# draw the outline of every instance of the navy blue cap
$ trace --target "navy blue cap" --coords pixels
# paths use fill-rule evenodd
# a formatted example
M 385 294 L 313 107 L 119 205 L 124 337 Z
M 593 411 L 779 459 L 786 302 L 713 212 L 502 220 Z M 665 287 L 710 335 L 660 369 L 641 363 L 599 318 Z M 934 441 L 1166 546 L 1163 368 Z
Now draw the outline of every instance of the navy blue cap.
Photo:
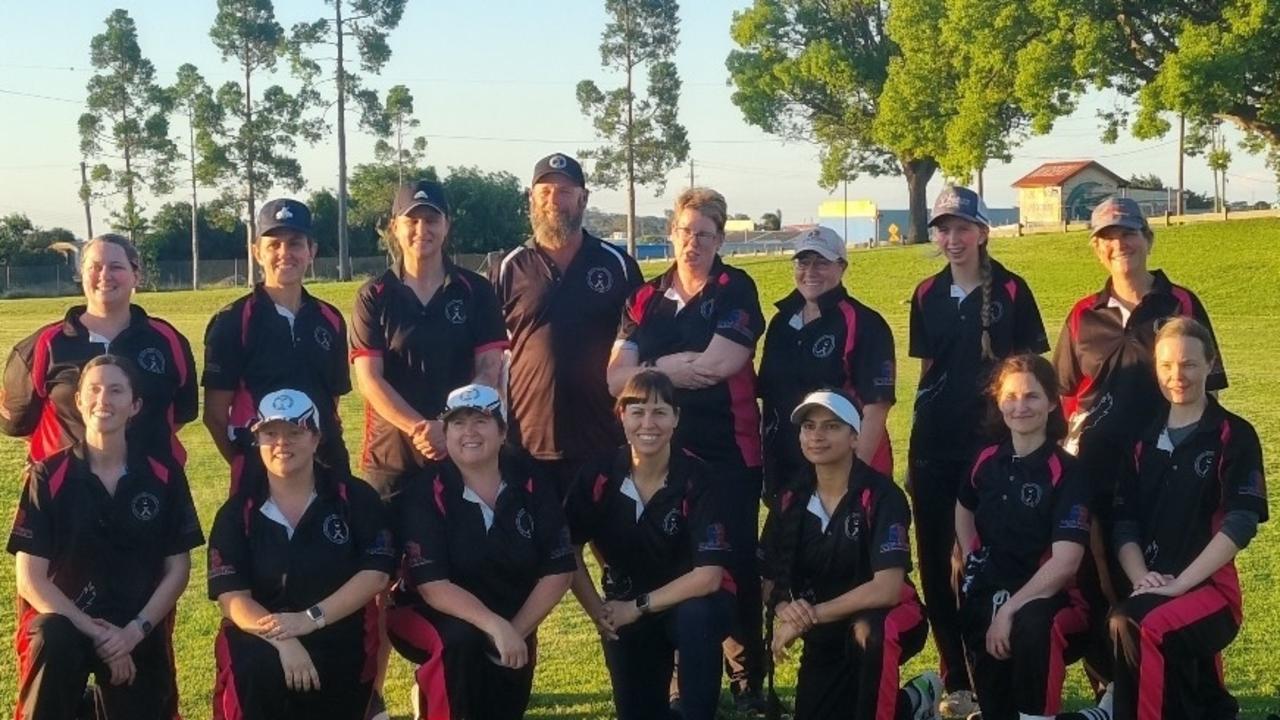
M 267 235 L 281 229 L 298 231 L 308 236 L 312 235 L 312 217 L 309 208 L 304 204 L 296 200 L 285 198 L 279 198 L 266 202 L 260 209 L 257 216 L 257 232 L 259 236 Z
M 532 184 L 536 184 L 547 175 L 555 173 L 563 174 L 580 187 L 585 187 L 585 175 L 579 162 L 572 157 L 561 153 L 556 153 L 540 159 L 534 167 Z
M 413 182 L 402 184 L 398 189 L 393 205 L 393 215 L 397 217 L 406 214 L 416 207 L 425 206 L 434 208 L 445 216 L 449 216 L 449 206 L 442 183 L 430 180 L 419 180 Z
M 1108 227 L 1117 226 L 1129 229 L 1141 231 L 1149 230 L 1149 224 L 1137 202 L 1131 198 L 1111 196 L 1105 199 L 1094 208 L 1091 215 L 1091 228 L 1095 234 Z
M 960 186 L 949 185 L 943 189 L 934 202 L 929 226 L 932 227 L 944 217 L 949 216 L 955 216 L 973 223 L 991 227 L 990 217 L 984 202 L 975 192 L 968 188 Z

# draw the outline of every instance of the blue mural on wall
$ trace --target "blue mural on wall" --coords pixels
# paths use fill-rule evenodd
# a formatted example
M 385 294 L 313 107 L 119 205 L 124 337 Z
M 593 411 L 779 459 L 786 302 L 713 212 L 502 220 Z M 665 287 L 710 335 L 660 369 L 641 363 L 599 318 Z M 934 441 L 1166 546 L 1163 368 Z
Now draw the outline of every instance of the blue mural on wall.
M 1115 192 L 1111 187 L 1098 182 L 1086 181 L 1078 184 L 1070 192 L 1063 205 L 1064 219 L 1068 221 L 1089 220 L 1094 207 L 1104 199 Z

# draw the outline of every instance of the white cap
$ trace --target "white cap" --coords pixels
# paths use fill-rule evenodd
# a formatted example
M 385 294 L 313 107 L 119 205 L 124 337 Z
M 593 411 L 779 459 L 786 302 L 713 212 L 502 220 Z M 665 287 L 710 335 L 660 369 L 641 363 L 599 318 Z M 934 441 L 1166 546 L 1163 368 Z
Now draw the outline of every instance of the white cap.
M 278 421 L 286 422 L 319 432 L 319 420 L 317 410 L 311 399 L 303 392 L 292 389 L 282 389 L 266 394 L 259 403 L 257 417 L 249 430 L 256 432 L 265 424 Z
M 500 395 L 496 390 L 488 386 L 479 384 L 468 384 L 452 391 L 447 397 L 445 409 L 441 416 L 441 420 L 446 420 L 457 411 L 469 409 L 481 412 L 485 414 L 497 417 L 505 422 L 505 413 Z
M 860 433 L 861 427 L 861 415 L 852 402 L 844 395 L 838 392 L 826 390 L 820 390 L 808 394 L 791 414 L 791 420 L 793 424 L 800 424 L 804 419 L 808 411 L 815 407 L 821 407 L 830 411 L 839 419 L 852 427 L 854 431 Z
M 808 231 L 797 240 L 793 258 L 806 251 L 814 251 L 829 261 L 834 262 L 847 259 L 847 250 L 845 241 L 833 229 L 823 226 L 819 226 Z

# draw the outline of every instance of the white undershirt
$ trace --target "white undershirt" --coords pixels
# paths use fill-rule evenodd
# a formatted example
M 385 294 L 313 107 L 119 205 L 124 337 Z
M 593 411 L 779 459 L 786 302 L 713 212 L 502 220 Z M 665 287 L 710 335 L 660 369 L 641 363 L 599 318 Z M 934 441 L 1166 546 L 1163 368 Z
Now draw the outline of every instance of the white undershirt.
M 958 307 L 970 293 L 968 292 L 958 285 L 952 284 L 950 287 L 950 296 L 956 301 Z
M 90 342 L 99 343 L 104 344 L 104 352 L 109 352 L 110 344 L 110 340 L 104 336 L 97 333 L 89 329 L 88 333 Z
M 480 496 L 469 487 L 465 487 L 462 496 L 463 499 L 476 504 L 480 507 L 484 524 L 486 531 L 490 530 L 494 522 L 495 512 Z M 497 493 L 495 496 L 495 502 L 507 485 L 503 482 L 498 485 Z
M 832 518 L 823 505 L 816 492 L 810 496 L 807 506 L 807 511 L 819 519 L 821 524 L 821 530 L 825 533 Z
M 289 323 L 292 332 L 296 315 L 287 308 L 277 303 L 275 304 L 275 308 L 278 314 L 286 319 Z
M 1127 326 L 1131 313 L 1130 309 L 1123 304 L 1113 295 L 1108 297 L 1107 307 L 1116 308 L 1120 311 L 1123 325 Z
M 620 492 L 634 501 L 634 510 L 635 520 L 638 522 L 644 511 L 645 505 L 635 484 L 629 474 L 623 481 L 620 487 Z
M 269 519 L 277 523 L 285 528 L 287 533 L 287 537 L 291 540 L 294 534 L 295 529 L 289 522 L 274 500 L 268 498 L 264 504 L 260 507 L 260 513 Z M 309 496 L 303 511 L 303 515 L 311 504 L 317 497 L 317 493 L 313 490 Z

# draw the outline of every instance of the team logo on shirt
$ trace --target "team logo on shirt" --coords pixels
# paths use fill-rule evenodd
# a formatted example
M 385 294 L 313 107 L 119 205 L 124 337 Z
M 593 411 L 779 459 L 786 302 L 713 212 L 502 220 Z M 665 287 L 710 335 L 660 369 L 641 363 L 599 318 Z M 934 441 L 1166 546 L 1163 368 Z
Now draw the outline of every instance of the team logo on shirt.
M 852 513 L 846 516 L 844 523 L 844 534 L 847 539 L 852 540 L 857 540 L 861 532 L 861 515 L 858 513 Z
M 1145 548 L 1143 553 L 1145 561 L 1148 567 L 1153 566 L 1159 554 L 1159 548 L 1157 543 L 1153 541 Z
M 879 548 L 881 553 L 898 552 L 909 552 L 910 549 L 905 526 L 901 523 L 894 523 L 888 528 L 885 539 Z
M 677 509 L 673 508 L 666 515 L 663 520 L 662 525 L 663 532 L 668 536 L 672 536 L 676 535 L 680 528 L 680 513 Z
M 1060 529 L 1067 530 L 1090 531 L 1090 515 L 1087 506 L 1082 504 L 1077 504 L 1072 506 L 1067 515 L 1063 518 L 1059 524 Z
M 343 545 L 349 542 L 350 538 L 350 530 L 345 520 L 339 515 L 335 513 L 326 517 L 322 524 L 322 532 L 329 541 L 337 545 Z
M 705 539 L 698 544 L 697 551 L 722 551 L 730 549 L 725 528 L 722 523 L 712 523 L 707 526 Z
M 131 503 L 131 511 L 133 515 L 137 520 L 145 522 L 152 520 L 158 513 L 160 504 L 158 498 L 153 494 L 146 492 L 142 492 L 135 496 Z
M 447 303 L 444 310 L 445 317 L 451 324 L 461 324 L 465 322 L 467 318 L 463 300 L 459 299 L 455 299 Z
M 588 287 L 594 291 L 601 294 L 608 292 L 612 288 L 613 282 L 613 277 L 611 271 L 604 267 L 598 266 L 588 270 L 586 278 Z
M 331 349 L 332 341 L 332 336 L 328 330 L 318 325 L 313 332 L 315 342 L 327 351 Z
M 994 325 L 1002 319 L 1004 315 L 1004 308 L 1003 303 L 997 300 L 992 300 L 989 307 L 990 319 L 990 323 Z
M 236 574 L 237 571 L 233 565 L 225 563 L 221 557 L 220 552 L 215 548 L 209 549 L 209 566 L 207 576 L 211 579 L 224 576 Z
M 1043 491 L 1039 485 L 1032 483 L 1024 483 L 1021 488 L 1020 495 L 1021 500 L 1024 505 L 1030 508 L 1034 508 L 1038 506 L 1041 501 Z
M 157 348 L 146 348 L 139 353 L 137 360 L 138 366 L 145 371 L 155 374 L 163 374 L 165 371 L 165 360 L 163 355 Z
M 520 508 L 517 512 L 515 518 L 515 526 L 518 533 L 526 539 L 531 539 L 534 531 L 534 521 L 532 515 L 524 508 Z
M 715 302 L 714 298 L 709 298 L 700 303 L 699 311 L 702 317 L 709 320 L 713 316 Z
M 834 352 L 836 345 L 836 341 L 834 335 L 830 334 L 825 334 L 818 338 L 812 346 L 812 353 L 815 358 L 824 358 L 828 357 Z
M 1194 469 L 1198 477 L 1205 478 L 1212 468 L 1216 453 L 1212 450 L 1206 450 L 1197 457 L 1194 462 Z
M 74 600 L 74 605 L 82 611 L 88 611 L 96 601 L 96 588 L 91 581 L 81 591 Z

